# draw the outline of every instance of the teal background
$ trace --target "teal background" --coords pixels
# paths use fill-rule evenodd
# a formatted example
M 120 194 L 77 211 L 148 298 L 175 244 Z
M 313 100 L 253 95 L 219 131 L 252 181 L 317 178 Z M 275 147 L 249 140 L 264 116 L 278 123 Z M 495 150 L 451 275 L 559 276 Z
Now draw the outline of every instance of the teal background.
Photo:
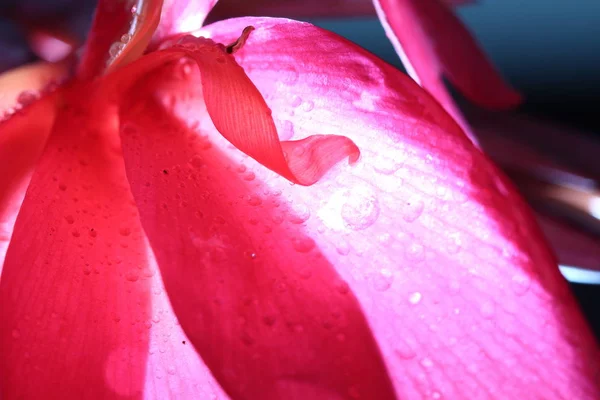
M 600 104 L 600 0 L 482 0 L 477 4 L 457 8 L 457 12 L 504 75 L 512 84 L 525 94 L 527 100 L 522 110 L 550 117 L 576 126 L 600 131 L 600 120 L 596 115 L 596 104 Z M 401 64 L 377 19 L 373 17 L 339 20 L 314 19 L 309 21 L 336 32 L 373 52 L 385 60 L 397 66 Z

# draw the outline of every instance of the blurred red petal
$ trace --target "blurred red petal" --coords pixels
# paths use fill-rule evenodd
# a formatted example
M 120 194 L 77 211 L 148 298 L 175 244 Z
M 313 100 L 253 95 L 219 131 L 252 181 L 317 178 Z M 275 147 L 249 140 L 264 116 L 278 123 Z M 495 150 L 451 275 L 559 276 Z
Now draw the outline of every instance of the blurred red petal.
M 279 353 L 280 369 L 293 365 L 288 357 L 311 357 L 305 346 L 325 342 L 331 352 L 336 341 L 355 340 L 329 306 L 283 306 L 278 300 L 298 295 L 305 305 L 312 298 L 307 294 L 330 283 L 322 275 L 332 266 L 358 299 L 385 360 L 399 398 L 443 397 L 448 398 L 599 398 L 598 348 L 527 206 L 503 176 L 465 137 L 432 99 L 400 73 L 341 38 L 303 23 L 252 18 L 222 22 L 205 28 L 217 42 L 230 43 L 247 24 L 258 27 L 236 58 L 268 101 L 278 127 L 287 127 L 293 139 L 321 133 L 349 135 L 364 154 L 355 167 L 340 163 L 312 187 L 292 186 L 232 148 L 210 128 L 210 120 L 197 108 L 185 109 L 189 93 L 167 95 L 165 104 L 200 128 L 201 135 L 191 134 L 183 128 L 171 129 L 169 120 L 128 127 L 123 132 L 127 171 L 144 225 L 155 250 L 176 312 L 215 375 L 241 386 L 242 364 L 225 348 L 254 355 L 265 373 L 272 371 L 261 363 L 271 343 L 281 344 L 299 316 L 332 314 L 321 326 L 328 334 L 305 330 L 295 343 Z M 279 78 L 278 71 L 298 70 L 298 78 L 292 81 Z M 137 113 L 153 105 L 140 93 Z M 322 294 L 335 309 L 340 292 Z M 214 365 L 233 365 L 229 376 Z M 280 267 L 277 281 L 267 279 Z M 322 352 L 319 361 L 325 363 L 329 353 Z M 187 80 L 181 87 L 194 87 Z M 346 367 L 357 368 L 351 360 Z
M 148 330 L 144 323 L 150 319 L 148 281 L 142 278 L 146 272 L 146 243 L 124 173 L 121 154 L 118 145 L 116 112 L 87 86 L 62 92 L 62 104 L 46 148 L 36 168 L 15 224 L 0 283 L 0 383 L 1 397 L 6 399 L 77 398 L 116 398 L 139 396 L 143 388 L 148 347 Z M 39 118 L 42 113 L 27 116 L 27 122 Z M 96 99 L 94 104 L 84 102 L 80 99 Z
M 36 62 L 0 74 L 0 121 L 8 117 L 37 100 L 48 87 L 48 86 L 63 80 L 68 76 L 69 69 L 67 63 L 58 63 Z
M 379 17 L 389 37 L 401 58 L 409 73 L 419 84 L 429 91 L 460 124 L 468 131 L 468 126 L 445 88 L 442 76 L 446 76 L 468 99 L 481 106 L 493 109 L 504 109 L 519 105 L 521 96 L 505 82 L 477 44 L 470 33 L 452 11 L 439 0 L 374 0 Z
M 24 197 L 35 166 L 42 152 L 54 121 L 56 109 L 56 96 L 52 95 L 34 103 L 25 109 L 13 115 L 10 119 L 0 123 L 0 183 L 0 274 L 16 217 Z

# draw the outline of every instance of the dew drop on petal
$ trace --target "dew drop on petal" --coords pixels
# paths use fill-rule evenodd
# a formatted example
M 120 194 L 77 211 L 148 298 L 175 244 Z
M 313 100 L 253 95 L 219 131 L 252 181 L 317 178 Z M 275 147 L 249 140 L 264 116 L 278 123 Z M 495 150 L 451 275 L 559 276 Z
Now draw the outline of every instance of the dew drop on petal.
M 402 211 L 403 215 L 403 219 L 407 222 L 413 222 L 419 218 L 422 214 L 424 209 L 424 204 L 421 199 L 413 198 L 404 205 Z
M 131 233 L 131 229 L 127 227 L 123 227 L 119 229 L 119 231 L 120 235 L 125 236 L 129 236 Z
M 421 365 L 426 368 L 430 368 L 433 367 L 434 364 L 432 360 L 431 359 L 426 357 L 421 360 Z
M 311 214 L 310 210 L 305 204 L 297 203 L 292 204 L 292 209 L 288 218 L 289 221 L 294 224 L 301 224 L 305 222 L 310 218 Z
M 200 168 L 204 165 L 204 161 L 202 157 L 199 155 L 195 155 L 191 158 L 190 162 L 191 166 L 198 169 L 199 168 Z
M 32 103 L 38 99 L 40 94 L 36 92 L 31 90 L 25 90 L 19 94 L 17 98 L 17 102 L 23 107 L 28 105 Z
M 296 238 L 292 239 L 292 245 L 295 250 L 300 253 L 307 253 L 311 251 L 315 246 L 315 242 L 312 238 L 306 237 L 299 237 L 301 238 Z
M 419 292 L 413 292 L 409 297 L 409 302 L 414 305 L 418 304 L 421 301 L 422 297 L 421 293 Z
M 352 189 L 345 201 L 341 209 L 341 216 L 347 226 L 354 230 L 363 230 L 374 224 L 378 217 L 380 212 L 379 204 L 376 196 L 373 190 L 368 186 L 357 186 Z
M 310 100 L 309 100 L 304 103 L 303 104 L 301 108 L 306 112 L 309 112 L 314 109 L 314 102 Z
M 247 199 L 247 203 L 252 206 L 257 206 L 262 204 L 262 201 L 260 197 L 256 195 L 249 195 Z
M 68 215 L 64 217 L 66 218 L 65 219 L 68 224 L 72 224 L 74 223 L 74 219 L 73 216 L 69 215 Z
M 390 270 L 386 269 L 381 269 L 379 273 L 373 277 L 373 286 L 375 290 L 380 291 L 384 291 L 388 290 L 391 286 L 394 278 L 393 274 Z
M 515 294 L 520 295 L 524 295 L 529 289 L 531 284 L 531 280 L 528 276 L 523 273 L 518 273 L 512 277 L 512 287 Z
M 132 282 L 136 282 L 139 278 L 139 272 L 135 269 L 131 269 L 127 271 L 125 275 L 126 280 Z
M 405 342 L 401 340 L 396 345 L 394 349 L 395 354 L 400 358 L 405 360 L 409 360 L 415 357 L 416 353 L 412 347 L 410 346 Z
M 291 106 L 295 108 L 301 105 L 303 100 L 302 99 L 300 96 L 294 95 L 291 102 Z

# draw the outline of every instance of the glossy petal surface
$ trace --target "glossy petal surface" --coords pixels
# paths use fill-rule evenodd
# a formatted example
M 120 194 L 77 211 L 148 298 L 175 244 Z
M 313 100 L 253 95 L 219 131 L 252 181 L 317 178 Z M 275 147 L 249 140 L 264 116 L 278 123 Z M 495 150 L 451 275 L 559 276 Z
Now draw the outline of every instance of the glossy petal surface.
M 153 247 L 175 311 L 186 333 L 226 392 L 234 399 L 304 399 L 341 398 L 371 395 L 381 399 L 394 399 L 392 387 L 372 336 L 356 300 L 325 258 L 315 250 L 315 243 L 297 223 L 295 229 L 272 226 L 270 235 L 257 224 L 240 229 L 250 210 L 259 211 L 263 200 L 254 190 L 253 175 L 242 176 L 231 166 L 229 157 L 212 147 L 209 139 L 199 135 L 164 111 L 159 92 L 147 90 L 157 78 L 146 77 L 141 85 L 134 90 L 131 107 L 123 111 L 123 146 L 128 174 L 145 229 Z M 196 69 L 192 83 L 199 89 L 199 75 Z M 169 68 L 158 77 L 173 76 L 174 72 Z M 203 115 L 202 110 L 196 110 L 198 118 Z
M 0 122 L 0 182 L 0 274 L 16 217 L 24 197 L 35 166 L 42 153 L 54 121 L 56 109 L 56 96 L 49 96 L 44 99 L 36 102 L 23 110 L 16 113 L 8 120 Z
M 483 107 L 495 109 L 511 108 L 520 102 L 520 96 L 505 83 L 494 67 L 488 60 L 468 31 L 447 5 L 438 0 L 374 0 L 379 17 L 388 35 L 409 73 L 419 84 L 429 91 L 468 133 L 468 126 L 445 88 L 442 76 L 447 77 L 451 83 L 470 100 Z
M 384 357 L 399 398 L 413 399 L 425 396 L 447 398 L 598 398 L 598 348 L 528 208 L 497 169 L 473 146 L 432 99 L 403 75 L 342 39 L 306 24 L 266 19 L 242 19 L 208 26 L 206 30 L 216 41 L 229 43 L 246 24 L 257 28 L 236 58 L 271 106 L 276 125 L 294 139 L 320 133 L 348 135 L 363 152 L 356 167 L 340 163 L 312 187 L 304 188 L 286 183 L 210 135 L 213 145 L 233 159 L 230 166 L 247 179 L 261 203 L 236 196 L 231 188 L 206 193 L 232 203 L 228 209 L 243 214 L 235 228 L 253 238 L 252 243 L 276 246 L 294 237 L 298 223 L 315 244 L 308 252 L 324 257 L 346 281 L 360 303 Z M 212 163 L 197 172 L 198 182 L 221 180 Z M 194 125 L 195 109 L 177 111 Z M 218 226 L 218 219 L 210 223 L 216 236 L 230 232 Z M 297 70 L 297 79 L 291 81 L 280 71 Z M 297 256 L 282 246 L 279 251 L 293 259 Z M 197 126 L 210 134 L 210 127 L 201 120 Z M 198 208 L 206 216 L 220 215 Z M 259 258 L 264 246 L 255 251 Z
M 146 244 L 124 174 L 116 130 L 116 110 L 101 101 L 82 103 L 80 98 L 103 99 L 92 95 L 93 88 L 77 87 L 63 93 L 62 105 L 46 148 L 37 166 L 15 225 L 0 282 L 0 388 L 3 398 L 139 398 L 143 389 L 148 348 L 148 329 L 144 324 L 149 318 L 150 289 L 141 277 L 146 273 Z

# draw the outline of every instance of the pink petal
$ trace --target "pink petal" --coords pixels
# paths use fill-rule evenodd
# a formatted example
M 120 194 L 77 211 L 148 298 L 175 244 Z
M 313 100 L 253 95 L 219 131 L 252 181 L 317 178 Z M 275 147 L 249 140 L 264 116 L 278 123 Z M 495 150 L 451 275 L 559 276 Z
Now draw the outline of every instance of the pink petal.
M 175 311 L 208 365 L 229 393 L 243 390 L 244 377 L 272 379 L 275 361 L 264 362 L 276 348 L 281 369 L 320 353 L 310 367 L 325 366 L 332 354 L 353 353 L 357 332 L 345 331 L 348 316 L 356 317 L 354 309 L 335 311 L 342 296 L 334 290 L 322 293 L 323 305 L 309 306 L 313 294 L 333 283 L 323 276 L 333 267 L 360 303 L 384 359 L 398 398 L 560 398 L 599 399 L 598 348 L 527 207 L 497 170 L 467 139 L 430 97 L 394 69 L 346 41 L 307 24 L 265 19 L 230 20 L 206 28 L 216 41 L 230 43 L 247 24 L 258 28 L 236 57 L 270 104 L 277 127 L 286 127 L 294 139 L 321 133 L 349 135 L 363 153 L 355 167 L 340 163 L 312 187 L 293 186 L 231 147 L 211 129 L 207 116 L 196 108 L 184 109 L 198 75 L 182 80 L 183 93 L 155 93 L 155 97 L 200 128 L 201 136 L 180 127 L 174 131 L 142 93 L 149 81 L 141 83 L 136 114 L 142 117 L 149 106 L 153 117 L 125 127 L 122 134 L 128 173 L 144 227 L 156 252 Z M 290 332 L 287 322 L 293 325 L 312 314 L 327 319 L 321 328 L 304 323 L 302 334 Z M 333 369 L 306 378 L 306 382 L 330 378 Z M 296 335 L 297 341 L 284 346 L 283 338 Z M 350 369 L 361 368 L 352 359 L 343 365 Z M 298 70 L 297 79 L 289 81 L 287 71 Z M 295 294 L 299 305 L 284 307 Z M 277 281 L 269 280 L 280 269 Z M 337 347 L 345 339 L 346 348 Z
M 91 86 L 74 87 L 61 93 L 61 110 L 57 116 L 50 139 L 34 173 L 17 219 L 5 262 L 0 285 L 0 390 L 2 399 L 49 399 L 118 398 L 139 396 L 143 387 L 148 346 L 148 330 L 144 323 L 150 319 L 150 288 L 144 276 L 150 272 L 146 268 L 147 247 L 125 176 L 115 128 L 117 124 L 115 109 Z M 36 113 L 28 118 L 34 119 L 42 114 Z M 81 100 L 96 100 L 92 105 Z
M 513 107 L 520 103 L 521 97 L 516 91 L 507 85 L 474 40 L 469 32 L 452 11 L 439 0 L 373 0 L 379 17 L 389 37 L 411 76 L 422 86 L 429 91 L 468 133 L 468 126 L 447 91 L 442 80 L 442 75 L 446 76 L 468 99 L 483 107 L 494 109 L 503 109 Z
M 217 4 L 218 0 L 196 0 L 192 1 L 186 0 L 163 0 L 162 14 L 160 19 L 160 23 L 154 35 L 155 42 L 160 42 L 170 36 L 193 31 L 199 29 L 202 25 L 206 17 L 213 7 Z

